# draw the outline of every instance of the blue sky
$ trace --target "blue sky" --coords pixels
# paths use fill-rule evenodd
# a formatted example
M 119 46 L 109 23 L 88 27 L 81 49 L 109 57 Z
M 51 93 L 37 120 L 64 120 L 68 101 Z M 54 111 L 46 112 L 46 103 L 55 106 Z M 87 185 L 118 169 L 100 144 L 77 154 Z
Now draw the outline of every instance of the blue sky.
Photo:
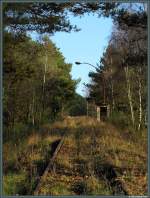
M 90 66 L 86 65 L 75 65 L 75 61 L 86 62 L 87 62 L 96 66 L 97 62 L 98 64 L 100 59 L 104 51 L 107 46 L 109 39 L 110 38 L 113 25 L 112 20 L 111 18 L 98 18 L 96 14 L 89 14 L 91 15 L 85 14 L 84 16 L 80 17 L 73 17 L 71 14 L 69 17 L 71 24 L 75 25 L 79 28 L 81 28 L 81 31 L 77 32 L 65 33 L 67 32 L 57 32 L 52 36 L 50 36 L 50 38 L 56 45 L 60 50 L 65 58 L 65 61 L 72 64 L 72 69 L 71 74 L 73 79 L 81 79 L 80 83 L 78 85 L 76 92 L 84 96 L 86 95 L 84 83 L 86 83 L 90 82 L 90 78 L 88 76 L 89 71 L 95 71 L 93 70 L 95 69 Z M 36 39 L 37 35 L 36 33 L 32 33 L 32 39 Z
M 75 65 L 75 61 L 86 62 L 96 65 L 99 61 L 108 43 L 109 38 L 111 34 L 113 24 L 112 23 L 112 19 L 110 18 L 99 18 L 95 15 L 87 15 L 87 14 L 83 17 L 70 17 L 70 20 L 72 24 L 77 25 L 77 27 L 81 28 L 81 31 L 77 32 L 66 33 L 62 32 L 56 32 L 54 36 L 51 36 L 52 41 L 53 41 L 63 54 L 67 63 L 72 63 L 72 69 L 71 74 L 73 79 L 76 79 L 81 78 L 81 80 L 78 86 L 76 91 L 80 94 L 84 96 L 85 96 L 85 92 L 82 90 L 85 90 L 83 83 L 86 83 L 90 82 L 90 77 L 89 79 L 88 74 L 89 72 L 94 70 L 95 69 L 87 65 Z

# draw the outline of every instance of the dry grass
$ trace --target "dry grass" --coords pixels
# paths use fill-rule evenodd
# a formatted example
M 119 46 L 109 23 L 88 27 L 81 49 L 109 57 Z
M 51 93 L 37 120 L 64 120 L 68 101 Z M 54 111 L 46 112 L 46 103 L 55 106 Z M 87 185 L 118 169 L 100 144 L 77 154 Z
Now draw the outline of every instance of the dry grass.
M 146 165 L 147 159 L 147 153 L 145 149 L 146 139 L 145 130 L 143 133 L 140 140 L 136 141 L 132 138 L 127 139 L 125 132 L 119 130 L 110 124 L 102 122 L 98 122 L 94 119 L 89 118 L 85 117 L 77 117 L 75 118 L 71 117 L 63 122 L 57 122 L 53 127 L 61 128 L 61 127 L 70 127 L 70 132 L 68 129 L 68 135 L 64 143 L 64 145 L 58 156 L 57 162 L 58 170 L 56 167 L 56 171 L 53 180 L 58 177 L 64 175 L 65 181 L 68 179 L 70 183 L 67 183 L 68 187 L 71 189 L 73 182 L 77 177 L 81 180 L 85 181 L 85 178 L 89 178 L 86 184 L 87 186 L 89 182 L 91 186 L 95 186 L 95 190 L 93 190 L 93 193 L 101 195 L 106 194 L 111 196 L 111 192 L 107 189 L 107 194 L 105 191 L 107 186 L 99 184 L 103 182 L 95 178 L 92 181 L 90 175 L 92 171 L 92 165 L 94 158 L 101 158 L 100 163 L 105 163 L 110 164 L 115 167 L 115 171 L 122 170 L 121 174 L 120 176 L 120 171 L 118 177 L 125 185 L 127 191 L 129 195 L 145 195 L 147 183 L 147 175 L 146 177 L 147 169 Z M 101 190 L 98 191 L 98 188 L 101 185 Z M 140 185 L 139 181 L 142 181 L 142 185 Z M 97 168 L 98 168 L 100 164 L 97 164 Z M 70 190 L 70 193 L 74 193 Z M 93 187 L 88 187 L 89 189 Z M 49 190 L 47 194 L 51 191 Z
M 112 165 L 119 175 L 117 179 L 122 181 L 129 195 L 145 195 L 147 191 L 147 135 L 145 130 L 137 137 L 136 134 L 130 134 L 125 131 L 120 131 L 109 123 L 99 122 L 92 118 L 82 117 L 69 117 L 62 121 L 58 121 L 51 125 L 49 124 L 42 126 L 42 133 L 35 133 L 28 137 L 26 146 L 28 151 L 26 153 L 28 164 L 36 161 L 40 161 L 44 160 L 45 152 L 48 152 L 49 147 L 52 143 L 61 138 L 65 131 L 67 134 L 64 144 L 57 157 L 55 163 L 55 172 L 49 173 L 42 183 L 42 186 L 39 193 L 41 195 L 74 195 L 79 194 L 73 188 L 74 183 L 76 188 L 82 189 L 84 192 L 80 194 L 99 195 L 112 195 L 111 190 L 106 185 L 104 180 L 95 176 L 95 167 L 99 170 L 102 164 L 108 164 Z M 3 151 L 4 152 L 6 161 L 11 161 L 12 157 L 14 161 L 18 158 L 16 155 L 10 156 L 12 147 L 8 144 L 4 144 Z M 34 148 L 36 145 L 35 149 L 29 151 L 28 148 Z
M 40 140 L 41 142 L 41 138 L 39 134 L 33 134 L 29 136 L 27 142 L 27 146 L 37 145 L 39 142 Z
M 49 143 L 50 144 L 61 138 L 59 135 L 55 135 L 51 136 L 52 135 L 48 135 L 44 137 L 43 140 L 44 141 Z

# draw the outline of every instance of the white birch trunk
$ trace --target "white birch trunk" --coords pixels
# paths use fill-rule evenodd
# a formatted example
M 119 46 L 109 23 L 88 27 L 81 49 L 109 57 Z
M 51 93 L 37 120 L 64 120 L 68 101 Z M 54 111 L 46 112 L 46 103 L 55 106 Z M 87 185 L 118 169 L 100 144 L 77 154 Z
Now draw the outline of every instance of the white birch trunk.
M 139 87 L 138 91 L 139 97 L 139 120 L 138 129 L 139 131 L 141 127 L 142 117 L 142 92 L 141 94 L 142 90 L 141 80 L 140 76 L 141 72 L 141 67 L 139 68 L 138 77 L 138 83 Z
M 127 91 L 128 97 L 130 108 L 131 116 L 131 120 L 134 127 L 135 124 L 135 119 L 133 107 L 132 97 L 131 90 L 130 78 L 129 73 L 129 69 L 127 65 L 126 67 L 124 67 L 126 77 L 127 87 Z

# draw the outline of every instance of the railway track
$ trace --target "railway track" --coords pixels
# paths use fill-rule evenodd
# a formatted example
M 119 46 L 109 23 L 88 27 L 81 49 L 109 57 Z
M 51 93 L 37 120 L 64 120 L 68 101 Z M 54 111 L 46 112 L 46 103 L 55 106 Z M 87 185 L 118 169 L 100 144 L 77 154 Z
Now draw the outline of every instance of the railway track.
M 69 129 L 69 133 L 65 131 L 64 135 L 62 137 L 59 141 L 54 150 L 52 148 L 51 158 L 47 166 L 39 180 L 37 185 L 33 193 L 33 195 L 43 195 L 41 189 L 44 188 L 45 183 L 49 186 L 53 185 L 53 182 L 58 181 L 62 175 L 66 175 L 65 177 L 71 178 L 70 183 L 74 182 L 74 178 L 79 178 L 84 181 L 85 179 L 86 174 L 92 174 L 87 172 L 85 174 L 80 171 L 78 173 L 78 167 L 76 170 L 76 165 L 82 166 L 80 167 L 88 166 L 88 164 L 83 164 L 86 162 L 78 162 L 81 163 L 82 164 L 77 164 L 79 163 L 75 161 L 74 161 L 79 154 L 79 153 L 88 161 L 85 163 L 95 163 L 91 161 L 91 157 L 93 158 L 95 154 L 93 154 L 97 151 L 95 150 L 99 144 L 97 140 L 97 135 L 95 131 L 90 132 L 92 128 L 91 127 L 88 133 L 78 128 L 77 129 L 72 131 L 73 132 L 71 136 L 71 131 Z M 103 160 L 103 164 L 102 163 L 98 164 L 98 165 L 97 169 L 93 169 L 93 173 L 97 179 L 103 181 L 105 184 L 106 188 L 108 187 L 110 191 L 110 195 L 128 195 L 128 193 L 125 188 L 121 180 L 119 180 L 118 173 L 119 171 L 108 162 L 104 162 L 106 160 Z M 62 168 L 64 169 L 59 168 L 57 159 L 58 153 L 59 155 L 58 159 L 59 158 L 70 163 L 71 167 L 72 167 L 67 174 L 71 176 L 68 177 L 66 174 L 67 168 Z M 87 137 L 89 138 L 88 142 L 81 144 L 78 142 L 83 140 L 82 139 L 82 138 L 86 138 Z M 53 181 L 48 180 L 49 176 L 53 177 Z M 72 143 L 67 144 L 67 140 Z M 50 195 L 48 191 L 47 194 L 43 194 L 46 195 Z M 101 152 L 99 152 L 99 155 L 101 155 Z M 76 127 L 76 122 L 74 127 Z M 68 149 L 68 146 L 72 146 L 70 147 Z M 89 158 L 89 153 L 91 153 Z M 63 195 L 65 194 L 61 194 L 59 195 Z M 74 192 L 77 194 L 79 193 Z M 79 140 L 78 138 L 79 135 Z M 86 151 L 85 149 L 86 146 Z
M 128 195 L 128 193 L 123 184 L 121 180 L 118 179 L 118 174 L 114 167 L 112 165 L 106 164 L 102 164 L 101 169 L 100 167 L 99 172 L 95 173 L 100 177 L 102 177 L 105 181 L 107 185 L 110 189 L 112 191 L 113 195 Z
M 143 181 L 143 186 L 139 189 L 138 193 L 144 194 L 146 191 L 146 183 L 144 175 L 146 175 L 146 171 L 141 173 L 140 166 L 145 167 L 143 162 L 139 162 L 139 159 L 146 159 L 144 151 L 140 149 L 138 150 L 137 144 L 132 143 L 128 145 L 128 141 L 123 139 L 118 130 L 112 126 L 104 123 L 96 123 L 92 120 L 81 120 L 81 118 L 77 118 L 66 122 L 67 132 L 67 137 L 64 135 L 55 149 L 47 167 L 44 172 L 39 181 L 34 192 L 34 195 L 90 195 L 90 193 L 98 193 L 94 195 L 130 195 L 137 192 L 136 187 L 134 182 Z M 93 181 L 95 182 L 95 187 L 92 189 Z M 136 162 L 136 168 L 133 162 L 134 159 Z M 130 181 L 127 179 L 132 176 Z M 131 151 L 131 155 L 129 155 L 129 151 Z M 131 163 L 129 167 L 128 161 Z M 66 135 L 66 130 L 64 130 L 64 131 Z
M 43 180 L 47 175 L 49 171 L 53 170 L 53 165 L 58 153 L 59 153 L 60 150 L 64 142 L 66 135 L 65 133 L 64 135 L 61 140 L 60 140 L 58 145 L 57 146 L 52 156 L 52 157 L 49 162 L 48 165 L 45 170 L 42 176 L 41 176 L 39 181 L 33 193 L 33 195 L 38 195 L 39 190 L 41 187 L 42 182 Z
M 128 194 L 124 187 L 122 182 L 121 181 L 117 179 L 117 173 L 114 167 L 110 165 L 106 164 L 102 164 L 100 168 L 99 167 L 99 172 L 95 172 L 97 178 L 101 178 L 103 179 L 105 183 L 113 194 L 114 195 L 128 195 Z M 42 187 L 42 183 L 44 178 L 46 178 L 49 172 L 53 171 L 54 164 L 55 160 L 57 157 L 58 153 L 60 153 L 62 146 L 63 146 L 66 135 L 66 133 L 59 142 L 52 156 L 52 157 L 49 162 L 47 167 L 46 168 L 37 185 L 34 191 L 33 195 L 39 195 L 40 188 Z

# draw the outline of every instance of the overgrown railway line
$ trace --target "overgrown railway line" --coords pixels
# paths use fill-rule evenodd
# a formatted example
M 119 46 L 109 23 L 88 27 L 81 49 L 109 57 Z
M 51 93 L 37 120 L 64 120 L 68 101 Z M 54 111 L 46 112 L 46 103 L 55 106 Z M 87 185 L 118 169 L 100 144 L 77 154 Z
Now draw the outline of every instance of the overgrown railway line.
M 102 164 L 100 168 L 99 167 L 99 171 L 94 173 L 95 175 L 96 173 L 96 177 L 103 179 L 106 185 L 109 188 L 113 195 L 128 195 L 128 194 L 122 182 L 118 179 L 117 178 L 117 173 L 115 169 L 113 166 L 106 164 Z M 47 166 L 39 180 L 37 185 L 33 193 L 33 195 L 40 195 L 40 189 L 42 186 L 43 178 L 44 180 L 47 176 L 49 172 L 55 172 L 54 163 L 55 165 L 55 160 L 56 160 L 58 155 L 61 151 L 64 146 L 65 148 L 65 139 L 67 135 L 66 132 L 61 139 L 57 140 L 54 144 L 55 144 L 52 152 L 52 156 Z M 79 194 L 81 193 L 76 193 Z
M 52 154 L 51 152 L 52 156 L 48 164 L 48 165 L 44 171 L 43 175 L 41 176 L 39 181 L 35 189 L 33 194 L 36 195 L 38 195 L 38 192 L 41 186 L 41 185 L 43 178 L 44 178 L 46 177 L 48 172 L 53 170 L 53 165 L 58 153 L 59 153 L 60 150 L 64 142 L 64 140 L 66 136 L 66 135 L 65 133 L 61 140 L 59 140 L 57 141 L 57 145 L 53 153 Z

